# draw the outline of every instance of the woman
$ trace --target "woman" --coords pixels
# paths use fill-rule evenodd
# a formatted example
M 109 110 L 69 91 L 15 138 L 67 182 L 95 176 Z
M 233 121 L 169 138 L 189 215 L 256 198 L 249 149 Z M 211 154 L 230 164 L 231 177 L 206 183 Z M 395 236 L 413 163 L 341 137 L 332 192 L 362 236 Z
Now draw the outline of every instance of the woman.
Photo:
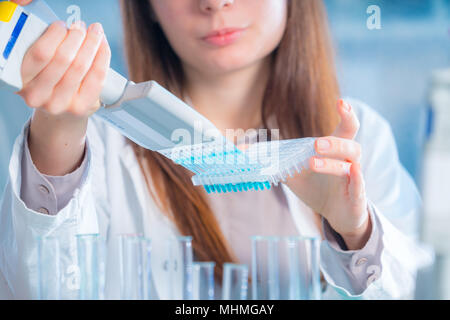
M 293 235 L 321 235 L 321 271 L 327 283 L 325 297 L 401 298 L 412 296 L 416 272 L 428 255 L 415 243 L 417 212 L 420 200 L 414 184 L 399 162 L 394 141 L 388 124 L 370 108 L 358 102 L 336 102 L 339 96 L 327 32 L 323 5 L 320 1 L 258 0 L 151 0 L 146 1 L 122 1 L 126 44 L 131 79 L 136 82 L 154 79 L 189 103 L 224 132 L 228 128 L 279 128 L 282 139 L 312 136 L 319 137 L 315 146 L 319 156 L 310 159 L 310 169 L 288 180 L 284 185 L 265 191 L 211 196 L 191 184 L 189 173 L 158 154 L 138 147 L 92 116 L 99 106 L 98 99 L 111 54 L 100 24 L 93 24 L 87 30 L 81 22 L 67 30 L 59 23 L 54 23 L 26 54 L 22 68 L 23 88 L 19 93 L 35 113 L 16 142 L 10 165 L 10 180 L 2 201 L 1 222 L 0 289 L 5 297 L 34 298 L 36 278 L 36 245 L 33 239 L 36 235 L 53 235 L 60 239 L 65 264 L 75 264 L 75 234 L 99 233 L 107 237 L 109 250 L 107 280 L 107 298 L 118 298 L 116 235 L 124 233 L 143 233 L 152 238 L 152 264 L 156 291 L 160 298 L 168 298 L 165 278 L 163 241 L 178 234 L 194 236 L 195 259 L 217 262 L 217 277 L 221 276 L 223 263 L 233 261 L 250 263 L 248 236 L 258 234 Z M 76 294 L 65 285 L 64 296 Z

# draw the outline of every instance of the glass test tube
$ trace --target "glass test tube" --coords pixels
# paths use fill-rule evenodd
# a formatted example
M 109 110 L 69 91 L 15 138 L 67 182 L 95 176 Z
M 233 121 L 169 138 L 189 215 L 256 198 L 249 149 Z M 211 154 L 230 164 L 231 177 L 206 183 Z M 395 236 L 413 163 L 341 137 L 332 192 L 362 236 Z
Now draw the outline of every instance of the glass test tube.
M 225 263 L 224 266 L 223 278 L 222 289 L 222 300 L 246 300 L 248 293 L 248 266 L 240 264 Z
M 62 283 L 61 274 L 60 247 L 58 238 L 52 237 L 37 237 L 38 245 L 38 252 L 37 256 L 38 260 L 37 267 L 38 265 L 38 300 L 57 300 L 61 299 L 61 287 Z
M 193 278 L 193 300 L 214 300 L 214 287 L 215 285 L 214 280 L 214 276 L 215 262 L 194 262 L 193 265 L 192 280 Z
M 319 258 L 320 243 L 318 238 L 297 236 L 289 237 L 268 237 L 256 236 L 252 238 L 252 299 L 275 300 L 281 299 L 300 300 L 315 300 L 321 298 Z
M 284 298 L 292 300 L 319 300 L 321 297 L 320 272 L 320 242 L 318 238 L 314 237 L 288 237 L 284 239 L 284 244 L 287 251 L 288 267 L 288 294 Z
M 84 235 L 77 235 L 78 264 L 80 272 L 80 286 L 79 299 L 84 300 L 100 300 L 104 299 L 106 256 L 106 244 L 103 238 L 101 238 L 99 234 L 88 234 Z
M 151 240 L 139 235 L 119 235 L 120 247 L 120 293 L 121 299 L 130 300 L 144 300 L 151 299 L 151 282 L 152 284 L 151 273 L 150 255 L 151 251 Z
M 170 271 L 169 274 L 168 284 L 170 289 L 170 297 L 174 300 L 193 300 L 193 282 L 192 276 L 193 258 L 192 237 L 188 236 L 181 236 L 174 239 L 168 240 L 168 247 L 169 257 L 168 266 Z
M 252 299 L 257 300 L 276 300 L 280 299 L 280 289 L 279 266 L 278 246 L 280 241 L 279 237 L 267 236 L 269 237 L 259 236 L 255 236 L 251 237 L 252 245 Z

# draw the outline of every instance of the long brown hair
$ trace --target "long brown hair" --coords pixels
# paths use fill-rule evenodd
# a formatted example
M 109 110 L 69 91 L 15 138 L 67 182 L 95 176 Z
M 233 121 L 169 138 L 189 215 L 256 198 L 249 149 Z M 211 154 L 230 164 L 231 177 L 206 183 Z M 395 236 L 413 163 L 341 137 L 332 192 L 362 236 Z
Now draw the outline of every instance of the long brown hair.
M 287 23 L 285 33 L 278 47 L 272 54 L 271 75 L 264 94 L 261 124 L 268 128 L 268 119 L 274 116 L 279 126 L 280 136 L 286 139 L 310 136 L 330 135 L 337 123 L 336 102 L 339 96 L 339 91 L 336 78 L 325 10 L 321 0 L 289 0 Z M 190 173 L 182 167 L 174 164 L 156 152 L 150 151 L 133 144 L 137 156 L 151 194 L 161 209 L 173 219 L 181 234 L 194 236 L 193 248 L 196 259 L 203 261 L 216 261 L 216 276 L 221 278 L 223 263 L 236 261 L 232 251 L 228 246 L 214 215 L 208 203 L 204 189 L 192 186 Z M 185 81 L 181 61 L 169 44 L 160 26 L 154 19 L 154 13 L 148 0 L 129 1 L 121 0 L 121 4 L 125 31 L 125 39 L 130 78 L 136 82 L 155 80 L 181 98 Z

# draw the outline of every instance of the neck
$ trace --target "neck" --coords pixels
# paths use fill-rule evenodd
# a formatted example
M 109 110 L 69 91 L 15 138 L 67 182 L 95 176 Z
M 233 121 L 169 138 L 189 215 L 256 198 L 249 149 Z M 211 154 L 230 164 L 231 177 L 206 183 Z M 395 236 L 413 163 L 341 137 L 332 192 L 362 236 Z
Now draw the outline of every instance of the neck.
M 261 124 L 261 113 L 263 97 L 269 74 L 269 59 L 267 58 L 262 61 L 246 68 L 220 75 L 209 75 L 197 69 L 190 68 L 188 65 L 184 67 L 187 83 L 186 92 L 190 98 L 196 110 L 209 119 L 217 128 L 223 132 L 227 129 L 240 129 L 247 130 L 251 128 L 258 128 Z

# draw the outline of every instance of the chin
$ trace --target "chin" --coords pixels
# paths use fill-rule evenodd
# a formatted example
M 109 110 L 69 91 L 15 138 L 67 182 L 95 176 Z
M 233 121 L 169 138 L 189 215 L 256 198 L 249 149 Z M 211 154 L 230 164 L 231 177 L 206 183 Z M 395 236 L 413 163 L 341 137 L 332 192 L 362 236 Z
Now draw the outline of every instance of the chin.
M 262 58 L 255 54 L 254 55 L 254 51 L 250 51 L 238 50 L 235 49 L 231 50 L 226 50 L 211 52 L 206 56 L 202 59 L 200 59 L 200 67 L 206 69 L 210 72 L 217 74 L 222 73 L 226 73 L 240 70 L 255 64 Z M 253 54 L 249 55 L 248 52 L 253 52 Z

